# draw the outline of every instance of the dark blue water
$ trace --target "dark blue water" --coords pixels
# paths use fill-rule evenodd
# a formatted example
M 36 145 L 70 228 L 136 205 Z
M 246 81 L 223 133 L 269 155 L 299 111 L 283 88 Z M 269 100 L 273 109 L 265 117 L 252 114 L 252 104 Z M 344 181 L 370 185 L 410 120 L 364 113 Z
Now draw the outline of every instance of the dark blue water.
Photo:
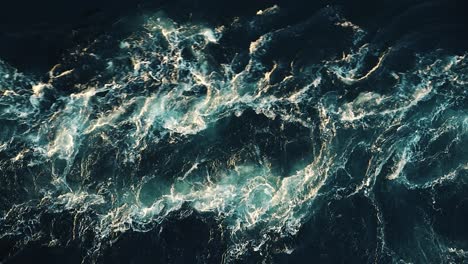
M 468 57 L 466 5 L 463 1 L 293 1 L 235 2 L 213 1 L 61 2 L 35 3 L 23 1 L 7 4 L 0 21 L 0 263 L 437 263 L 468 263 Z

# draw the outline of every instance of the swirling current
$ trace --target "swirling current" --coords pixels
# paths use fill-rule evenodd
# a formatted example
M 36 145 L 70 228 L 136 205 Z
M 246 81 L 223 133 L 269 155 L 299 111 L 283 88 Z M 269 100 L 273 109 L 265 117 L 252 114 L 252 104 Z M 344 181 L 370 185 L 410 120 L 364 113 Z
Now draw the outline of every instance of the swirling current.
M 0 263 L 7 263 L 194 263 L 468 263 L 468 69 L 466 23 L 457 1 L 387 1 L 366 11 L 355 11 L 366 4 L 318 1 L 308 5 L 303 1 L 223 4 L 200 0 L 194 7 L 190 1 L 174 1 L 133 14 L 93 36 L 90 41 L 76 42 L 46 72 L 35 72 L 5 60 L 0 60 Z M 217 6 L 226 11 L 204 16 Z

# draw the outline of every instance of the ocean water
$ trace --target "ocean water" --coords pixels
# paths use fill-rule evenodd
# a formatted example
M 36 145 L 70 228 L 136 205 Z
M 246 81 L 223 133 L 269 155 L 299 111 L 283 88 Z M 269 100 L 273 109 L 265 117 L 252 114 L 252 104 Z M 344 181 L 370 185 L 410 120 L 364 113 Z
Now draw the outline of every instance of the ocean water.
M 0 263 L 248 263 L 468 263 L 468 90 L 467 25 L 462 1 L 348 1 L 275 1 L 258 3 L 210 1 L 145 2 L 138 6 L 117 4 L 120 9 L 105 9 L 113 3 L 94 3 L 100 8 L 91 15 L 72 17 L 71 6 L 44 4 L 40 10 L 47 21 L 33 32 L 43 37 L 37 43 L 25 29 L 36 23 L 38 15 L 25 12 L 25 26 L 18 26 L 18 21 L 5 19 L 0 52 Z M 53 28 L 55 38 L 47 39 Z

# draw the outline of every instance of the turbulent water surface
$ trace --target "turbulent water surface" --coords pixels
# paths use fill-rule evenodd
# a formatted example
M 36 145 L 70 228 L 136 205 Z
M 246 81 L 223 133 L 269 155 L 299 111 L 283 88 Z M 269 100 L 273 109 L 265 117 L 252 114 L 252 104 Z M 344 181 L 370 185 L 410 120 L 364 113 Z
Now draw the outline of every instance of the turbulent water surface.
M 394 8 L 383 15 L 373 10 L 359 14 L 359 7 L 334 3 L 312 6 L 292 0 L 288 3 L 268 3 L 243 10 L 239 7 L 216 16 L 196 15 L 209 12 L 209 5 L 191 10 L 186 3 L 170 3 L 124 20 L 126 33 L 119 33 L 115 26 L 86 43 L 75 44 L 47 73 L 22 71 L 6 61 L 0 61 L 0 262 L 12 263 L 137 263 L 468 263 L 468 65 L 465 23 L 457 11 L 457 2 L 404 1 L 395 7 L 386 2 L 375 9 Z

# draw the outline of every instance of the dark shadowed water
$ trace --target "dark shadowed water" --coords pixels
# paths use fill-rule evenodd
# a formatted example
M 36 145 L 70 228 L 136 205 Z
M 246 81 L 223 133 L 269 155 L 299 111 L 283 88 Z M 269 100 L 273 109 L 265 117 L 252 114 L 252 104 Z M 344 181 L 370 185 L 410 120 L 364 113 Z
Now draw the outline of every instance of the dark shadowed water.
M 135 1 L 18 1 L 5 4 L 0 17 L 0 263 L 468 263 L 468 11 L 465 1 L 363 0 L 218 1 L 213 0 Z

